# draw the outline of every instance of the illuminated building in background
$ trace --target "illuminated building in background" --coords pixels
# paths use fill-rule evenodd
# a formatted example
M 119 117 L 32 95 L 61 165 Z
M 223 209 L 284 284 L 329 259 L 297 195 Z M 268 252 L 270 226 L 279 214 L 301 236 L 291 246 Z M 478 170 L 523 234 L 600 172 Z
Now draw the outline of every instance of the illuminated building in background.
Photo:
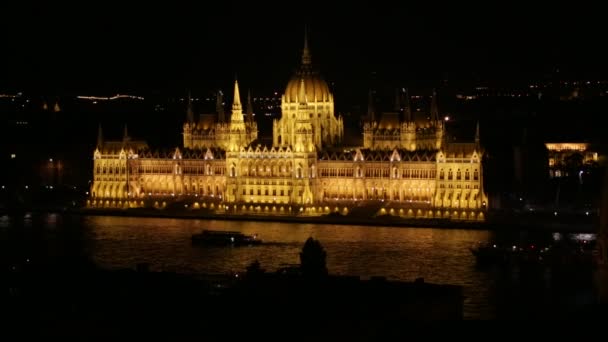
M 598 161 L 598 153 L 589 150 L 589 144 L 585 143 L 561 142 L 563 143 L 546 143 L 545 146 L 547 148 L 548 152 L 549 174 L 550 178 L 557 178 L 569 176 L 568 172 L 574 168 L 599 162 Z
M 334 113 L 334 98 L 327 84 L 312 66 L 308 44 L 305 38 L 301 66 L 288 83 L 281 100 L 282 117 L 274 120 L 272 145 L 264 146 L 258 143 L 258 133 L 249 95 L 245 114 L 241 102 L 239 84 L 235 80 L 231 114 L 229 119 L 224 118 L 222 97 L 218 96 L 217 115 L 202 115 L 195 121 L 190 100 L 183 129 L 183 147 L 161 152 L 150 150 L 144 142 L 131 141 L 126 133 L 122 141 L 105 143 L 100 129 L 97 147 L 94 153 L 94 178 L 88 203 L 90 207 L 113 207 L 124 208 L 145 206 L 162 208 L 173 203 L 179 203 L 193 210 L 206 207 L 220 213 L 274 215 L 320 215 L 332 212 L 347 214 L 357 207 L 375 208 L 374 213 L 407 217 L 482 220 L 489 201 L 483 189 L 482 150 L 479 141 L 479 125 L 473 143 L 449 143 L 445 141 L 445 126 L 439 115 L 434 94 L 431 120 L 416 122 L 407 116 L 404 122 L 386 116 L 377 121 L 373 117 L 365 124 L 363 146 L 346 146 L 342 143 L 344 132 L 342 117 Z

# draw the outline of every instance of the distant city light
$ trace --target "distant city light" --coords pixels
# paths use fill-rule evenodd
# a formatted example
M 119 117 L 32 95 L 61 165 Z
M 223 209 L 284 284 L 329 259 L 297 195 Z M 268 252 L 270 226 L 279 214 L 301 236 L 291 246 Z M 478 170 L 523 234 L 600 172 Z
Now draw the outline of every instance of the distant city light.
M 449 116 L 445 116 L 444 119 L 445 121 L 449 121 L 450 119 L 450 117 Z
M 49 158 L 49 162 L 53 162 L 53 159 L 51 158 Z
M 111 97 L 107 97 L 87 96 L 77 96 L 77 99 L 87 100 L 100 101 L 104 101 L 121 99 L 125 98 L 132 99 L 140 100 L 144 100 L 144 97 L 139 96 L 129 95 L 118 94 L 116 95 Z
M 16 154 L 11 154 L 11 159 L 15 159 L 16 158 Z

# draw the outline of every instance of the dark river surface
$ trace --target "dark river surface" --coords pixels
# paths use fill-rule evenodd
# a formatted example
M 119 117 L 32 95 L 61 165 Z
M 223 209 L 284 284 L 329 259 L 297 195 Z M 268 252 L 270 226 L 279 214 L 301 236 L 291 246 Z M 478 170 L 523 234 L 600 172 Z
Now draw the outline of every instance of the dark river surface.
M 139 263 L 149 263 L 152 271 L 170 271 L 184 273 L 222 273 L 244 271 L 246 266 L 257 259 L 266 271 L 273 271 L 286 264 L 298 264 L 300 251 L 305 240 L 311 236 L 319 240 L 327 251 L 327 266 L 330 274 L 357 275 L 365 279 L 374 276 L 383 276 L 390 280 L 412 281 L 422 276 L 425 282 L 462 285 L 466 296 L 464 317 L 468 319 L 512 317 L 542 315 L 542 310 L 550 310 L 554 304 L 553 289 L 556 280 L 549 271 L 541 271 L 529 277 L 516 270 L 479 268 L 469 248 L 480 242 L 487 242 L 496 238 L 496 233 L 482 230 L 378 227 L 360 226 L 180 219 L 100 216 L 75 216 L 55 214 L 26 214 L 25 217 L 0 216 L 0 239 L 5 247 L 25 249 L 33 254 L 43 254 L 37 249 L 44 249 L 47 254 L 61 253 L 67 243 L 79 248 L 99 266 L 110 269 L 133 268 Z M 191 235 L 204 229 L 238 231 L 248 234 L 257 234 L 265 242 L 262 246 L 231 248 L 206 248 L 191 245 Z M 576 290 L 559 294 L 560 300 L 572 305 L 593 300 L 592 287 L 584 275 L 575 286 Z M 561 238 L 558 234 L 545 233 L 542 238 Z M 527 233 L 516 232 L 512 235 L 518 240 Z M 580 235 L 563 236 L 563 238 L 581 238 Z M 594 239 L 594 235 L 586 234 L 582 238 Z

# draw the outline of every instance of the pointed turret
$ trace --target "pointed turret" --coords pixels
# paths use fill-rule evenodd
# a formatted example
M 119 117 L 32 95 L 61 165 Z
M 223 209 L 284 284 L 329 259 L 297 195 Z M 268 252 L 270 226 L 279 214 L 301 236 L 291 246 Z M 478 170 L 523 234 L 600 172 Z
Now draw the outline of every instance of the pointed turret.
M 305 65 L 310 65 L 311 63 L 311 56 L 308 44 L 308 38 L 307 29 L 305 25 L 304 40 L 304 47 L 302 57 L 302 64 Z
M 232 107 L 231 118 L 231 122 L 235 123 L 240 122 L 240 123 L 244 122 L 244 120 L 242 112 L 242 107 L 240 99 L 240 95 L 238 86 L 238 82 L 239 81 L 235 80 L 234 91 L 234 97 Z
M 242 107 L 241 103 L 239 90 L 238 85 L 238 80 L 235 80 L 234 87 L 234 97 L 232 107 L 232 112 L 238 111 L 242 112 Z
M 98 126 L 97 144 L 97 148 L 101 148 L 103 145 L 103 136 L 102 127 L 100 123 Z
M 370 121 L 373 122 L 375 121 L 375 110 L 373 100 L 373 91 L 370 89 L 368 93 L 368 103 L 367 116 Z
M 220 122 L 224 122 L 225 120 L 224 111 L 223 98 L 223 94 L 221 90 L 218 90 L 216 98 L 216 111 L 218 115 L 218 121 Z
M 405 101 L 404 107 L 405 105 L 404 112 L 405 120 L 408 122 L 412 122 L 413 120 L 411 106 L 409 94 L 409 90 L 407 87 L 405 90 L 405 96 L 404 103 Z
M 53 111 L 56 112 L 60 112 L 61 110 L 60 106 L 59 105 L 58 101 L 57 101 L 54 106 Z
M 194 117 L 192 101 L 191 94 L 190 90 L 188 91 L 187 108 L 186 114 L 187 116 L 187 122 L 191 123 L 194 122 Z
M 247 121 L 251 123 L 253 122 L 253 107 L 252 103 L 251 94 L 250 90 L 248 90 L 247 99 L 247 106 L 246 111 L 247 117 Z
M 437 94 L 435 89 L 433 89 L 431 104 L 430 115 L 431 113 L 431 120 L 434 121 L 438 121 L 439 119 L 439 114 L 437 100 Z

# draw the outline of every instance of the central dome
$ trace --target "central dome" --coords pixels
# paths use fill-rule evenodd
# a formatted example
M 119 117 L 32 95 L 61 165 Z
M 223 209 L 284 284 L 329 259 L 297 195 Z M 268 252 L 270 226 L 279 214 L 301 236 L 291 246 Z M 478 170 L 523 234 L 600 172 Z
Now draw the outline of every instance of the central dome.
M 306 96 L 306 100 L 309 102 L 328 102 L 332 98 L 327 82 L 320 77 L 316 72 L 301 70 L 290 79 L 287 85 L 285 92 L 285 101 L 289 103 L 297 103 L 301 101 L 298 97 L 301 81 L 304 80 L 304 84 Z
M 306 99 L 309 102 L 328 102 L 333 100 L 328 84 L 317 72 L 312 69 L 310 52 L 308 46 L 307 36 L 305 35 L 304 47 L 302 57 L 302 63 L 300 68 L 289 81 L 285 90 L 284 101 L 288 103 L 297 103 L 302 101 L 302 99 L 298 99 L 298 95 L 300 92 L 301 81 L 304 80 Z

